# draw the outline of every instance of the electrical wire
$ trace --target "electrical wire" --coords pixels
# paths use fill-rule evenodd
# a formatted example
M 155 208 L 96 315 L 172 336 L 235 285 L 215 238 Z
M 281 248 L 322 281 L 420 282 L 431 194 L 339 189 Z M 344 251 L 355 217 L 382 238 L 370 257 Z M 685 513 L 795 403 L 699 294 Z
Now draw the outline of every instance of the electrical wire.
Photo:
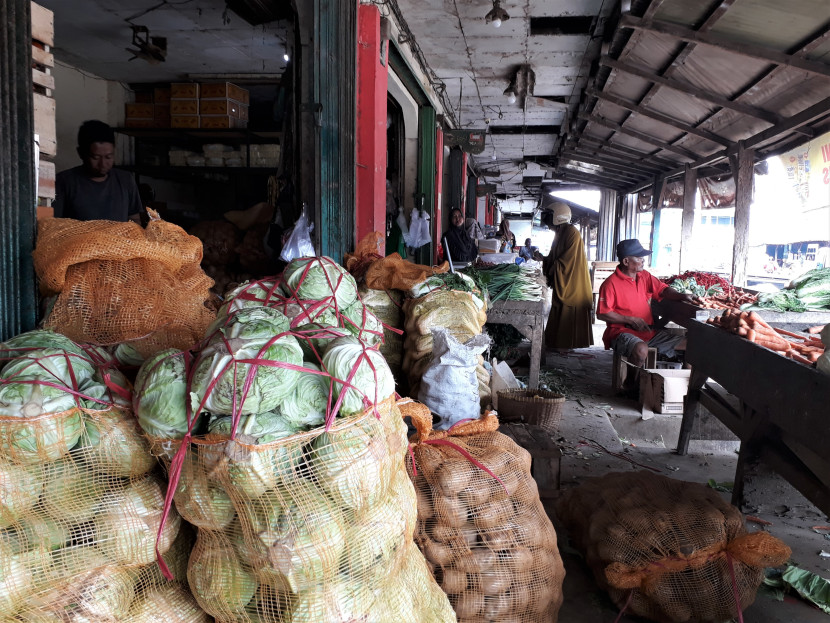
M 134 20 L 144 16 L 161 8 L 167 6 L 175 6 L 187 4 L 195 0 L 181 0 L 177 2 L 173 2 L 169 0 L 162 0 L 161 2 L 132 16 L 125 18 L 126 22 L 130 23 Z
M 459 29 L 463 38 L 471 76 L 475 86 L 480 108 L 482 113 L 482 117 L 486 117 L 486 112 L 482 100 L 479 86 L 477 80 L 475 69 L 473 62 L 472 53 L 469 44 L 468 44 L 462 21 L 459 13 L 456 0 L 453 0 L 453 6 Z M 460 100 L 459 98 L 459 123 L 460 121 Z

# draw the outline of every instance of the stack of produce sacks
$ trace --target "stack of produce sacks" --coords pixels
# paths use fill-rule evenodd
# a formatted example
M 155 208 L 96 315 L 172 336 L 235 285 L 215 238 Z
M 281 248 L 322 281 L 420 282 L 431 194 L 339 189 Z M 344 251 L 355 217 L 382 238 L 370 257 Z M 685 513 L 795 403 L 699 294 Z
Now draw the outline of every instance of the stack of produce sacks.
M 329 258 L 301 258 L 288 264 L 282 279 L 242 285 L 220 310 L 219 317 L 195 354 L 167 351 L 144 363 L 136 380 L 136 409 L 140 424 L 152 440 L 153 451 L 167 462 L 174 504 L 183 518 L 198 528 L 197 541 L 189 560 L 188 581 L 198 604 L 219 622 L 308 623 L 343 621 L 408 621 L 428 623 L 456 620 L 447 599 L 434 580 L 412 537 L 417 512 L 415 494 L 405 470 L 406 429 L 393 397 L 394 379 L 376 344 L 383 334 L 361 302 L 351 276 Z
M 783 564 L 790 556 L 790 548 L 766 532 L 747 533 L 740 511 L 724 501 L 718 492 L 704 485 L 676 480 L 644 471 L 608 474 L 598 478 L 587 479 L 579 486 L 564 492 L 556 507 L 557 516 L 562 520 L 578 548 L 582 549 L 599 585 L 606 590 L 617 605 L 636 615 L 662 622 L 704 621 L 717 622 L 740 618 L 739 612 L 751 605 L 764 575 L 764 568 Z
M 486 302 L 472 279 L 462 274 L 441 274 L 432 276 L 409 291 L 409 297 L 404 303 L 405 327 L 404 354 L 402 369 L 407 376 L 409 395 L 418 397 L 421 378 L 432 360 L 433 342 L 431 331 L 433 327 L 446 328 L 452 336 L 462 344 L 482 332 L 486 319 Z M 476 371 L 479 383 L 479 394 L 482 406 L 486 407 L 490 400 L 490 377 L 483 365 L 484 360 L 481 356 Z
M 360 296 L 364 305 L 383 324 L 383 341 L 379 348 L 396 378 L 400 377 L 404 348 L 403 329 L 402 292 L 395 290 L 376 290 L 360 287 Z
M 156 562 L 156 547 L 183 581 L 185 555 L 191 545 L 180 531 L 181 519 L 172 510 L 157 542 L 164 501 L 163 481 L 152 471 L 158 466 L 131 413 L 129 384 L 100 348 L 79 345 L 58 333 L 37 330 L 17 336 L 0 345 L 0 620 L 37 622 L 62 621 L 77 623 L 100 621 L 207 623 L 208 619 L 181 583 L 169 583 L 161 577 Z
M 456 425 L 448 431 L 431 431 L 431 416 L 428 408 L 416 402 L 401 402 L 402 414 L 411 417 L 417 432 L 412 438 L 414 460 L 407 464 L 418 495 L 418 523 L 415 540 L 432 566 L 434 575 L 450 598 L 460 623 L 555 623 L 563 598 L 562 587 L 565 571 L 558 551 L 556 533 L 540 501 L 536 485 L 530 473 L 530 454 L 498 431 L 498 419 L 490 413 L 477 420 Z
M 45 219 L 39 224 L 37 244 L 33 257 L 42 295 L 57 296 L 43 324 L 78 342 L 106 345 L 128 343 L 133 354 L 141 360 L 165 348 L 189 348 L 200 339 L 216 314 L 206 307 L 213 281 L 200 268 L 203 251 L 201 241 L 177 226 L 163 221 L 150 209 L 151 220 L 145 229 L 133 222 L 81 221 L 70 219 Z

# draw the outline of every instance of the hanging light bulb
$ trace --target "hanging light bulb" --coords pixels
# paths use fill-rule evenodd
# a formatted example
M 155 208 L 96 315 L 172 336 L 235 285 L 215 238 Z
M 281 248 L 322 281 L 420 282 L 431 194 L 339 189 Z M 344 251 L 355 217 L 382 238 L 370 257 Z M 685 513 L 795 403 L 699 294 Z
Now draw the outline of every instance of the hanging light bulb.
M 506 11 L 500 7 L 500 0 L 493 0 L 493 8 L 485 16 L 485 23 L 491 23 L 496 28 L 500 27 L 504 21 L 508 20 L 510 17 Z
M 497 155 L 495 151 L 494 151 L 491 158 L 493 161 L 497 160 Z
M 515 93 L 512 89 L 508 88 L 504 93 L 505 94 L 507 98 L 507 102 L 512 105 L 516 103 L 517 99 L 517 97 Z

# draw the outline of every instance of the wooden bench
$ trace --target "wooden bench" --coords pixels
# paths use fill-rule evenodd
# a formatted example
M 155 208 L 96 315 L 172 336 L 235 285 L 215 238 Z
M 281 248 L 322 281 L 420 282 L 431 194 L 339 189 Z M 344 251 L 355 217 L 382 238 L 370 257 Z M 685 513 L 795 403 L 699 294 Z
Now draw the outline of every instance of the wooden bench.
M 592 323 L 596 322 L 596 310 L 599 288 L 606 278 L 613 274 L 618 264 L 617 262 L 603 262 L 595 261 L 591 263 L 590 274 L 592 289 Z

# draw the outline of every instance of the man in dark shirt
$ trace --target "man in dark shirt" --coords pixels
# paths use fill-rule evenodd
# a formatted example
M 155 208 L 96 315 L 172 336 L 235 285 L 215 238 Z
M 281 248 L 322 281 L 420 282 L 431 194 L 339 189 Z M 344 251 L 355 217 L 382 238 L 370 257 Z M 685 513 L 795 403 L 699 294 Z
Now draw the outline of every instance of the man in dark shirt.
M 56 179 L 56 198 L 53 205 L 55 217 L 82 220 L 110 220 L 123 222 L 129 220 L 139 223 L 142 206 L 138 188 L 134 179 L 129 173 L 113 168 L 115 145 L 114 133 L 111 127 L 101 121 L 91 120 L 83 123 L 79 129 L 77 150 L 83 165 L 60 172 Z

